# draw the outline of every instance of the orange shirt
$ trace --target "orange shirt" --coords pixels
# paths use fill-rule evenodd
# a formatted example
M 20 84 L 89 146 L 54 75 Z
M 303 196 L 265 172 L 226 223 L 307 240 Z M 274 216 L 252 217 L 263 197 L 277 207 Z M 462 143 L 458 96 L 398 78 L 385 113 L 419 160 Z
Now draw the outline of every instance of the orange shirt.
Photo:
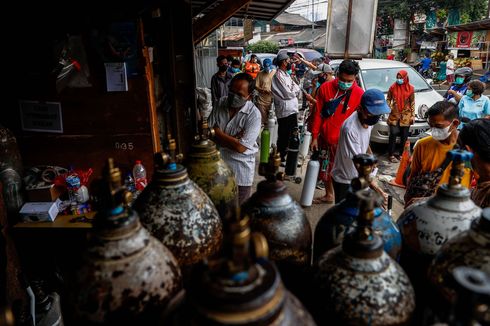
M 255 79 L 260 71 L 260 67 L 259 64 L 248 61 L 245 65 L 245 72 Z
M 413 151 L 410 177 L 417 175 L 421 173 L 434 171 L 441 166 L 445 159 L 448 151 L 452 150 L 454 146 L 453 144 L 447 145 L 443 144 L 429 136 L 417 141 Z M 465 173 L 462 180 L 462 185 L 470 189 L 471 175 L 471 171 L 469 168 L 465 168 Z M 449 180 L 451 167 L 452 163 L 450 163 L 443 173 L 439 185 L 447 183 Z

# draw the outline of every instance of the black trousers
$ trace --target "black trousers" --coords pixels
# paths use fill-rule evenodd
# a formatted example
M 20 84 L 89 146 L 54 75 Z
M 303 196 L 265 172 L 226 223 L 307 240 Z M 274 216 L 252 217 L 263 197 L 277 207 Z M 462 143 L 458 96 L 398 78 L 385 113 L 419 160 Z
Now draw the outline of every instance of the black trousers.
M 408 137 L 409 131 L 409 127 L 401 127 L 398 122 L 397 126 L 389 125 L 390 132 L 389 133 L 389 141 L 388 150 L 389 156 L 391 156 L 395 153 L 396 145 L 396 139 L 398 135 L 400 138 L 400 148 L 404 148 L 403 147 Z M 401 152 L 400 150 L 400 154 L 401 156 Z
M 332 178 L 333 185 L 335 197 L 335 204 L 336 204 L 343 200 L 346 196 L 350 186 L 350 184 L 339 183 L 337 182 Z
M 284 161 L 287 154 L 287 149 L 290 136 L 291 132 L 292 132 L 293 128 L 298 126 L 297 117 L 296 113 L 283 118 L 278 119 L 278 131 L 277 148 L 279 153 L 281 157 L 281 161 Z

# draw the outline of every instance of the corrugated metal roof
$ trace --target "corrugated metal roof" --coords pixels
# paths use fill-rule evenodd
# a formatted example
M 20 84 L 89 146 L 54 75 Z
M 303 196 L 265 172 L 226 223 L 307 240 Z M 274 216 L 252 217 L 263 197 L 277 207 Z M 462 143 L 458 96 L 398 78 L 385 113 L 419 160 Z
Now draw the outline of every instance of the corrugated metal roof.
M 285 25 L 304 26 L 310 26 L 314 23 L 309 20 L 298 14 L 294 14 L 286 12 L 284 12 L 277 16 L 274 20 L 281 24 Z
M 299 31 L 295 31 L 276 33 L 272 34 L 269 36 L 264 38 L 264 40 L 275 42 L 279 42 L 282 39 L 290 39 L 294 40 L 295 44 L 298 43 L 310 43 L 326 33 L 324 28 L 320 28 L 312 30 L 311 28 L 307 28 Z
M 250 4 L 244 7 L 234 14 L 233 17 L 242 18 L 246 18 L 269 21 L 275 18 L 285 10 L 294 0 L 253 0 Z M 191 2 L 194 15 L 201 14 L 205 15 L 211 11 L 220 4 L 223 0 L 206 1 L 204 0 L 192 0 Z

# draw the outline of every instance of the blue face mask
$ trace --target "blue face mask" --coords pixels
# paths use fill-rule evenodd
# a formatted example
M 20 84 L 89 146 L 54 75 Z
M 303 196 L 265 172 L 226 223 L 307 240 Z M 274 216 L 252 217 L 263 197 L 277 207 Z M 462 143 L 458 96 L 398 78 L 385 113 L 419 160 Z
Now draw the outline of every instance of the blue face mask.
M 288 75 L 291 75 L 292 74 L 292 70 L 290 69 L 288 70 L 287 71 Z
M 468 89 L 465 94 L 466 96 L 471 97 L 474 95 L 472 90 Z
M 239 72 L 240 70 L 240 68 L 232 67 L 232 72 L 235 73 Z
M 464 78 L 462 77 L 457 77 L 455 80 L 455 84 L 460 85 L 464 83 Z
M 351 88 L 353 84 L 353 82 L 344 82 L 339 80 L 338 83 L 339 88 L 342 90 L 347 90 Z
M 265 66 L 264 68 L 264 72 L 265 71 L 269 73 L 271 70 L 270 66 Z
M 396 80 L 397 84 L 402 85 L 404 83 L 404 79 L 398 79 Z

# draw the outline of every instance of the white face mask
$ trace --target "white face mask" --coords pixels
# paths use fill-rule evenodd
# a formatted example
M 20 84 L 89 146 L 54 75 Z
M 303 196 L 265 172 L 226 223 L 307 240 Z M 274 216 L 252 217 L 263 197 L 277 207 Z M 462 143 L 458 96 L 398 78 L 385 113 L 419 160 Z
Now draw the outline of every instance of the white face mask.
M 444 128 L 434 128 L 436 127 L 431 128 L 431 134 L 434 139 L 440 141 L 447 139 L 450 135 L 450 134 L 449 130 L 452 124 Z

